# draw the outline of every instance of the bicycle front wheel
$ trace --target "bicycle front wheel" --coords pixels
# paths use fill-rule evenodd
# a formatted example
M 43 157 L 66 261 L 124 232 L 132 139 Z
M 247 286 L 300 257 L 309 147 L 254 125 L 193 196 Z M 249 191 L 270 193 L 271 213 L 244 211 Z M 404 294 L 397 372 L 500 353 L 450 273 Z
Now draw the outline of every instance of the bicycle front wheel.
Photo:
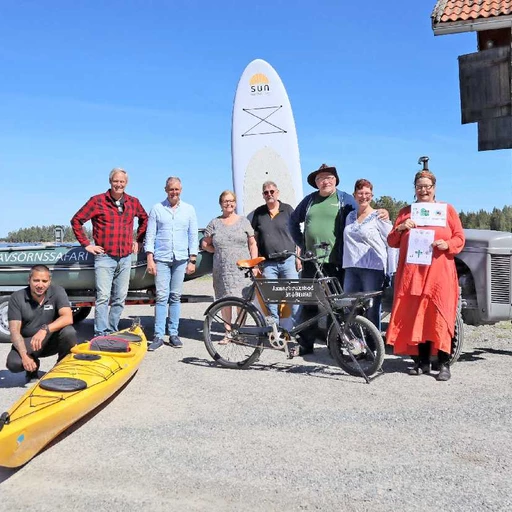
M 236 297 L 229 297 L 217 301 L 208 308 L 205 315 L 203 335 L 206 348 L 213 359 L 222 366 L 235 369 L 246 369 L 259 358 L 263 348 L 263 339 L 257 328 L 261 328 L 266 325 L 262 315 L 254 305 Z M 241 333 L 240 328 L 254 328 L 252 332 L 246 333 Z
M 332 355 L 340 367 L 350 375 L 361 376 L 361 370 L 368 377 L 376 373 L 381 367 L 383 362 L 385 350 L 383 339 L 379 331 L 371 321 L 364 317 L 358 315 L 353 318 L 350 324 L 346 326 L 346 331 L 342 339 L 335 325 L 331 324 L 328 334 L 329 347 Z M 338 319 L 342 329 L 344 328 L 344 320 Z

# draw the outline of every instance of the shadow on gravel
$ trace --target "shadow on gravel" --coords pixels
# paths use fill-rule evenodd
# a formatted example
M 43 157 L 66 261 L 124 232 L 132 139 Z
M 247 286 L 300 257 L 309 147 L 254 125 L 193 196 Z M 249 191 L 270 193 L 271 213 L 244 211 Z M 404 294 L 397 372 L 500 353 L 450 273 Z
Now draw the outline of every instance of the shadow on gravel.
M 512 350 L 508 350 L 489 348 L 482 348 L 477 347 L 471 352 L 465 352 L 460 356 L 459 361 L 473 361 L 486 359 L 483 357 L 479 357 L 480 355 L 488 353 L 489 354 L 512 356 Z
M 481 360 L 485 360 L 485 357 L 480 357 L 480 355 L 486 353 L 484 352 L 489 352 L 493 349 L 483 349 L 475 348 L 473 351 L 469 352 L 465 352 L 461 354 L 456 364 L 460 363 L 477 361 Z
M 34 385 L 34 381 L 27 383 L 25 376 L 25 372 L 12 373 L 8 370 L 0 370 L 0 388 L 27 387 L 27 388 Z M 39 378 L 41 378 L 47 373 L 39 369 Z
M 189 319 L 181 318 L 179 325 L 179 335 L 188 339 L 199 341 L 203 341 L 203 327 L 204 323 L 203 320 L 193 319 Z
M 21 468 L 10 468 L 0 467 L 0 483 L 1 483 L 7 480 L 12 476 L 16 474 Z
M 350 379 L 355 382 L 359 382 L 366 383 L 362 377 L 354 377 L 343 372 L 339 368 L 322 364 L 316 365 L 305 365 L 285 363 L 279 363 L 267 364 L 255 363 L 248 368 L 243 370 L 248 372 L 253 371 L 263 371 L 296 374 L 301 374 L 312 377 L 323 378 L 334 380 L 346 381 Z M 183 363 L 206 368 L 213 368 L 228 371 L 240 371 L 223 367 L 215 362 L 211 360 L 193 357 L 186 357 L 179 361 Z
M 383 372 L 391 374 L 396 373 L 408 373 L 408 368 L 413 366 L 412 360 L 404 358 L 398 357 L 394 357 L 392 358 L 385 358 L 383 362 L 382 368 Z
M 481 349 L 488 353 L 501 355 L 512 356 L 512 351 L 510 350 L 505 350 L 489 348 L 487 349 Z

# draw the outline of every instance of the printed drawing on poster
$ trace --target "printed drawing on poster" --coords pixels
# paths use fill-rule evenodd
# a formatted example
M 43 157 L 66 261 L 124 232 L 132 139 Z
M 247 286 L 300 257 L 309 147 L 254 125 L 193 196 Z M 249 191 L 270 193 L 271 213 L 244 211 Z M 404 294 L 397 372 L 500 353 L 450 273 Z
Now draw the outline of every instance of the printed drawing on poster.
M 411 219 L 415 222 L 417 226 L 446 226 L 447 216 L 447 203 L 415 203 L 411 205 Z
M 424 265 L 430 265 L 432 261 L 432 257 L 433 251 L 432 244 L 434 240 L 435 231 L 430 229 L 420 229 L 416 228 L 410 230 L 410 233 L 408 245 L 406 263 L 410 263 Z

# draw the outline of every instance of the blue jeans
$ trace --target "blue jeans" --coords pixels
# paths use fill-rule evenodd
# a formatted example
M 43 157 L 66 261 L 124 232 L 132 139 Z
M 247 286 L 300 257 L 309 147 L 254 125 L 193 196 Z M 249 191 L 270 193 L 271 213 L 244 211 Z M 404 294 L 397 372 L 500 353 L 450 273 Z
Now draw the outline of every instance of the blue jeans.
M 344 281 L 343 288 L 345 293 L 357 292 L 380 291 L 383 289 L 385 275 L 383 270 L 350 267 L 345 269 Z M 381 296 L 373 297 L 373 304 L 367 311 L 365 316 L 381 331 Z
M 122 258 L 118 257 L 113 257 L 106 254 L 95 255 L 95 270 L 96 296 L 94 326 L 95 335 L 102 335 L 117 331 L 120 318 L 123 311 L 129 285 L 132 258 L 131 254 Z
M 156 265 L 157 273 L 155 278 L 156 292 L 155 317 L 155 324 L 154 333 L 155 337 L 163 338 L 165 332 L 166 320 L 168 319 L 167 323 L 169 335 L 173 336 L 178 334 L 181 303 L 181 296 L 187 263 L 187 260 L 174 261 L 170 262 L 156 261 Z
M 295 264 L 295 256 L 289 256 L 287 259 L 278 261 L 266 260 L 263 264 L 262 274 L 265 279 L 285 278 L 292 279 L 297 279 L 298 275 Z M 270 314 L 277 320 L 279 320 L 278 308 L 279 304 L 269 304 L 268 307 Z M 292 305 L 292 319 L 295 320 L 299 305 Z

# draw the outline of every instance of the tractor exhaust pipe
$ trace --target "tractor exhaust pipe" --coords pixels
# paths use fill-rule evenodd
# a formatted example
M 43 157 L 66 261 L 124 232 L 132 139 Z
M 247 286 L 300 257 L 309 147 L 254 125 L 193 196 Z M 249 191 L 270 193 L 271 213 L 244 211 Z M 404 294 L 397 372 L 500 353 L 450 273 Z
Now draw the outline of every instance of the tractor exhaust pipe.
M 428 165 L 429 157 L 427 156 L 421 156 L 418 161 L 418 164 L 423 164 L 423 169 L 421 170 L 429 170 Z

